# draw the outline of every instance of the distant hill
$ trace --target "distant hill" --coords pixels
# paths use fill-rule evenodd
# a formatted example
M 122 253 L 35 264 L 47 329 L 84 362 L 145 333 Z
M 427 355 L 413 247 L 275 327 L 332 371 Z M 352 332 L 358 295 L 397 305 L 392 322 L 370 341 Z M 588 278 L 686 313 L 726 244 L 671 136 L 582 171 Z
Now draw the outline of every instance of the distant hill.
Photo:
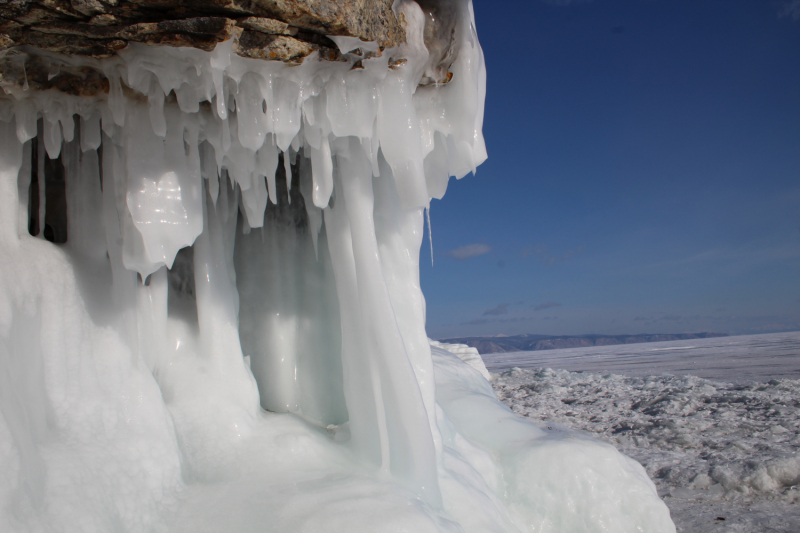
M 576 336 L 557 336 L 526 334 L 512 336 L 468 337 L 441 339 L 441 342 L 450 343 L 466 344 L 477 349 L 480 354 L 557 349 L 641 343 L 721 337 L 728 336 L 724 333 L 703 332 L 699 333 L 618 335 L 603 335 L 595 334 Z

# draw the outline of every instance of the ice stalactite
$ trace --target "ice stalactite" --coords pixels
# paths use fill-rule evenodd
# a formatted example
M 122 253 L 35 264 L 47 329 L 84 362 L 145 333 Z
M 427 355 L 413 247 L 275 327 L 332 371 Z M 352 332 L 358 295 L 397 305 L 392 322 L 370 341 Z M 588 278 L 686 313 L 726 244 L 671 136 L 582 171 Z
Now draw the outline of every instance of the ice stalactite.
M 461 179 L 487 158 L 481 131 L 486 72 L 469 1 L 458 0 L 437 14 L 447 47 L 432 37 L 428 2 L 396 2 L 406 26 L 406 43 L 386 50 L 350 37 L 334 37 L 342 60 L 321 61 L 313 55 L 297 66 L 236 56 L 230 40 L 209 51 L 134 44 L 105 59 L 67 57 L 26 49 L 13 52 L 45 63 L 50 70 L 84 68 L 104 73 L 108 94 L 74 96 L 3 81 L 0 102 L 0 320 L 0 462 L 11 475 L 0 483 L 0 530 L 69 530 L 69 520 L 80 521 L 83 531 L 211 530 L 446 531 L 572 531 L 581 523 L 584 531 L 627 530 L 671 531 L 668 513 L 634 465 L 621 461 L 615 487 L 601 484 L 617 452 L 578 440 L 568 447 L 514 417 L 486 394 L 484 377 L 462 362 L 429 345 L 425 330 L 425 302 L 419 283 L 419 254 L 430 198 L 442 198 L 451 175 Z M 550 453 L 565 470 L 564 480 L 529 478 Z M 564 449 L 586 458 L 603 457 L 605 467 L 581 473 L 572 468 Z M 546 494 L 567 495 L 547 509 L 536 503 Z M 599 506 L 608 501 L 622 502 L 596 521 Z M 596 502 L 576 511 L 572 496 Z
M 326 229 L 322 227 L 322 212 L 304 198 L 311 198 L 312 180 L 308 161 L 299 154 L 291 190 L 286 186 L 284 165 L 277 166 L 276 179 L 279 204 L 269 204 L 266 209 L 264 225 L 245 234 L 239 231 L 236 240 L 235 262 L 240 299 L 239 328 L 245 353 L 271 355 L 251 359 L 252 370 L 258 381 L 261 403 L 268 410 L 278 412 L 293 412 L 322 427 L 344 424 L 348 419 L 342 386 L 341 337 L 339 309 Z

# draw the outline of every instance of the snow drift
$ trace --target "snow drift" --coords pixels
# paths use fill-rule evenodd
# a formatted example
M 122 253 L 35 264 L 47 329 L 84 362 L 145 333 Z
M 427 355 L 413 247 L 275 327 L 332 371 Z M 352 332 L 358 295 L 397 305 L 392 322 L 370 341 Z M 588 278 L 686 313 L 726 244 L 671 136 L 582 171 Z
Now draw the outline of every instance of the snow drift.
M 39 54 L 55 75 L 61 67 L 87 65 L 105 74 L 109 93 L 89 98 L 7 84 L 0 105 L 0 339 L 0 528 L 4 531 L 654 531 L 674 531 L 668 512 L 642 468 L 603 443 L 540 430 L 503 408 L 480 373 L 445 350 L 430 347 L 425 332 L 425 307 L 417 273 L 425 207 L 444 194 L 449 176 L 464 177 L 486 158 L 481 129 L 486 75 L 469 2 L 458 2 L 449 84 L 419 82 L 442 79 L 424 44 L 425 12 L 414 2 L 398 3 L 407 27 L 407 44 L 383 51 L 353 38 L 334 38 L 346 61 L 304 61 L 300 67 L 238 57 L 225 42 L 212 51 L 131 44 L 112 58 L 92 59 Z

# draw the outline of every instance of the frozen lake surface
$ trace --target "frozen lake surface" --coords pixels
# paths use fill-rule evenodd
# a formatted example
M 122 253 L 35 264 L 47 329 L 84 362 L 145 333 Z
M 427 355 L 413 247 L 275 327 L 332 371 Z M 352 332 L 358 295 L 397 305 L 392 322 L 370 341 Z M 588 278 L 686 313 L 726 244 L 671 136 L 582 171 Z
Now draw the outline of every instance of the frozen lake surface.
M 607 372 L 629 376 L 659 375 L 667 373 L 679 376 L 690 375 L 710 379 L 739 383 L 758 381 L 763 382 L 778 378 L 789 379 L 800 379 L 800 332 L 780 333 L 634 344 L 536 351 L 487 354 L 482 356 L 488 370 L 497 373 L 514 367 L 525 368 L 554 368 L 574 371 Z
M 494 373 L 493 386 L 500 400 L 517 413 L 544 427 L 565 428 L 588 433 L 613 445 L 645 467 L 671 511 L 679 533 L 750 532 L 795 533 L 800 530 L 800 382 L 800 332 L 588 348 L 483 355 L 487 368 Z

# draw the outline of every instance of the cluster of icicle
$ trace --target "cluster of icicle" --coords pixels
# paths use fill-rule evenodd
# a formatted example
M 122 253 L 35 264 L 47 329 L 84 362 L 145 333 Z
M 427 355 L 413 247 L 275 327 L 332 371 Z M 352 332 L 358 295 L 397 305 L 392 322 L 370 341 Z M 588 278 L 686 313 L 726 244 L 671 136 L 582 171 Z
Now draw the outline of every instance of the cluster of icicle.
M 469 1 L 457 1 L 451 82 L 419 87 L 420 79 L 442 79 L 424 43 L 425 14 L 414 1 L 395 4 L 406 23 L 406 44 L 379 52 L 372 44 L 333 36 L 346 61 L 328 62 L 310 56 L 299 66 L 237 57 L 224 42 L 212 52 L 131 44 L 114 57 L 100 60 L 43 55 L 55 76 L 61 65 L 89 65 L 109 80 L 109 94 L 88 98 L 8 86 L 0 104 L 0 404 L 0 464 L 8 474 L 0 484 L 0 529 L 26 531 L 82 531 L 303 531 L 606 531 L 675 531 L 642 468 L 607 447 L 574 437 L 554 438 L 502 408 L 481 373 L 428 343 L 418 265 L 425 207 L 444 194 L 450 176 L 464 177 L 487 157 L 481 131 L 486 74 Z M 32 218 L 43 228 L 49 199 L 44 177 L 56 162 L 63 168 L 67 240 L 59 246 L 28 234 Z M 613 488 L 597 491 L 610 475 Z M 575 512 L 575 501 L 589 502 Z
M 226 176 L 241 191 L 242 205 L 249 228 L 261 228 L 267 203 L 277 203 L 275 173 L 281 152 L 287 169 L 296 163 L 298 155 L 308 160 L 314 188 L 308 202 L 321 211 L 328 206 L 334 187 L 334 164 L 337 159 L 352 160 L 360 171 L 363 158 L 374 176 L 380 176 L 379 152 L 389 164 L 403 207 L 427 207 L 430 198 L 442 198 L 449 176 L 463 177 L 487 158 L 481 132 L 486 72 L 473 24 L 459 20 L 457 41 L 460 57 L 453 66 L 453 82 L 445 86 L 417 87 L 419 80 L 432 66 L 423 40 L 424 16 L 420 9 L 405 9 L 408 20 L 407 44 L 377 54 L 374 44 L 347 37 L 334 37 L 348 62 L 316 61 L 315 53 L 299 66 L 241 58 L 231 53 L 231 41 L 220 44 L 213 52 L 132 44 L 113 59 L 90 62 L 110 80 L 110 93 L 102 101 L 14 90 L 15 101 L 3 101 L 4 120 L 15 114 L 17 137 L 22 144 L 37 135 L 37 118 L 44 118 L 43 142 L 50 158 L 58 158 L 63 141 L 70 143 L 75 135 L 74 117 L 80 116 L 80 150 L 97 150 L 105 134 L 108 146 L 122 154 L 114 169 L 115 180 L 124 188 L 129 217 L 123 216 L 125 266 L 146 276 L 164 265 L 170 268 L 178 249 L 192 244 L 202 230 L 202 180 L 215 204 L 220 190 L 218 176 Z M 53 75 L 58 73 L 58 62 L 81 64 L 85 58 L 50 58 Z

